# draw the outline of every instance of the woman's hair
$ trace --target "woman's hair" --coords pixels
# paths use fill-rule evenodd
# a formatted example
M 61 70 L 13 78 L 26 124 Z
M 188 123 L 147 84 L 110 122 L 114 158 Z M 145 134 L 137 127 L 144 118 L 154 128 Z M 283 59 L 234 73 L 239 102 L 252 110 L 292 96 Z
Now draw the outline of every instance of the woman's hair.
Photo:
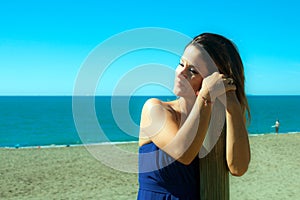
M 241 105 L 242 110 L 245 115 L 246 110 L 247 112 L 249 121 L 251 117 L 250 111 L 245 92 L 244 81 L 245 83 L 244 69 L 242 61 L 237 49 L 233 42 L 222 36 L 217 34 L 208 33 L 204 33 L 195 37 L 187 46 L 192 44 L 199 45 L 206 50 L 215 63 L 220 73 L 225 75 L 225 76 L 233 78 L 234 82 L 236 86 L 236 94 L 239 101 Z

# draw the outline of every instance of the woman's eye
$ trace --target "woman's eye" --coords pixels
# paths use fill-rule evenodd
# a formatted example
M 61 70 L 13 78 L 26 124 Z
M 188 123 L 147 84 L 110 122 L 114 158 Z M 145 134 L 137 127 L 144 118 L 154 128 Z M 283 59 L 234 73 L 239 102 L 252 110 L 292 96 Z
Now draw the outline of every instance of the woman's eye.
M 194 74 L 198 74 L 198 73 L 194 68 L 190 68 L 189 71 Z
M 184 67 L 184 64 L 183 63 L 179 63 L 180 66 Z

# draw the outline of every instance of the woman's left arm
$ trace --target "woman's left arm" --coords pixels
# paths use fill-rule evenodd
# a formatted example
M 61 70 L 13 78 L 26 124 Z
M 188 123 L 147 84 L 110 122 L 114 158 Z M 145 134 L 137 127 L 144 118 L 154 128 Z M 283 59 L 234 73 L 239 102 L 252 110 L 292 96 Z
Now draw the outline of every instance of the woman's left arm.
M 226 122 L 227 127 L 226 146 L 226 155 L 227 163 L 230 173 L 235 176 L 241 176 L 247 171 L 250 160 L 250 147 L 249 143 L 248 134 L 245 123 L 246 123 L 245 117 L 242 112 L 240 104 L 234 91 L 230 91 L 226 93 L 227 99 Z

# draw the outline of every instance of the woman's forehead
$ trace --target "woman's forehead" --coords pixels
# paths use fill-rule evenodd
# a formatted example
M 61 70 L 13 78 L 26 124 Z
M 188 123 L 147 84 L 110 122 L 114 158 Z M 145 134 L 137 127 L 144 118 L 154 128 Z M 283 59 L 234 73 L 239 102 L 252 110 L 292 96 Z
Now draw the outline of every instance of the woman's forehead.
M 205 76 L 218 71 L 218 69 L 213 60 L 210 56 L 206 51 L 205 49 L 200 46 L 196 45 L 198 46 L 192 44 L 192 45 L 187 46 L 183 54 L 181 59 L 189 65 L 193 65 L 195 67 L 205 75 Z
M 195 66 L 201 66 L 199 65 L 203 64 L 202 54 L 200 48 L 197 47 L 193 45 L 189 45 L 185 50 L 181 58 L 183 60 L 189 64 Z

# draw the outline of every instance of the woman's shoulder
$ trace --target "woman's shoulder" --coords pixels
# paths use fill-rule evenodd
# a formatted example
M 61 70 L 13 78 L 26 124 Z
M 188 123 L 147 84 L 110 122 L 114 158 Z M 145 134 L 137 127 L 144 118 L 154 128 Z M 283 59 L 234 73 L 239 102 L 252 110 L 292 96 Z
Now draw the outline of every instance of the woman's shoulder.
M 154 107 L 160 107 L 164 105 L 164 102 L 157 98 L 151 98 L 147 100 L 144 104 L 143 109 L 143 113 L 144 111 L 148 111 L 150 110 Z
M 158 105 L 165 106 L 170 107 L 168 106 L 173 106 L 173 105 L 175 101 L 163 101 L 157 98 L 152 98 L 148 99 L 145 103 L 144 106 L 147 105 L 145 106 L 150 105 Z
M 142 112 L 142 118 L 147 117 L 153 119 L 151 120 L 156 119 L 165 121 L 168 120 L 172 120 L 178 122 L 179 122 L 180 114 L 180 112 L 178 112 L 178 108 L 176 108 L 176 104 L 177 106 L 178 104 L 177 100 L 171 101 L 161 101 L 160 99 L 154 98 L 149 98 L 145 103 Z
M 154 116 L 158 116 L 162 115 L 163 108 L 161 110 L 163 103 L 160 99 L 156 98 L 149 98 L 144 104 L 141 115 L 140 127 L 139 146 L 142 146 L 151 142 L 153 141 L 147 136 L 152 134 L 147 132 L 148 129 L 144 128 L 146 127 L 150 127 L 149 124 L 153 123 L 153 119 L 157 119 L 158 118 Z
M 162 105 L 164 102 L 157 98 L 152 98 L 148 99 L 145 103 L 145 105 L 149 105 L 148 104 L 150 105 L 155 104 L 153 105 L 157 104 Z
M 173 108 L 175 103 L 173 102 L 175 101 L 163 101 L 157 98 L 149 98 L 145 103 L 143 107 L 143 112 L 146 113 L 150 111 L 151 109 L 151 112 L 156 112 L 160 113 L 165 112 L 171 112 L 172 114 L 174 113 L 174 109 Z
M 143 146 L 143 145 L 151 142 L 152 140 L 150 136 L 156 135 L 157 131 L 162 131 L 162 129 L 157 130 L 157 127 L 163 127 L 164 124 L 176 123 L 177 124 L 178 123 L 176 111 L 172 108 L 172 102 L 165 102 L 157 98 L 149 98 L 145 103 L 142 111 L 140 125 L 140 129 L 139 146 Z M 164 133 L 160 132 L 160 135 Z

